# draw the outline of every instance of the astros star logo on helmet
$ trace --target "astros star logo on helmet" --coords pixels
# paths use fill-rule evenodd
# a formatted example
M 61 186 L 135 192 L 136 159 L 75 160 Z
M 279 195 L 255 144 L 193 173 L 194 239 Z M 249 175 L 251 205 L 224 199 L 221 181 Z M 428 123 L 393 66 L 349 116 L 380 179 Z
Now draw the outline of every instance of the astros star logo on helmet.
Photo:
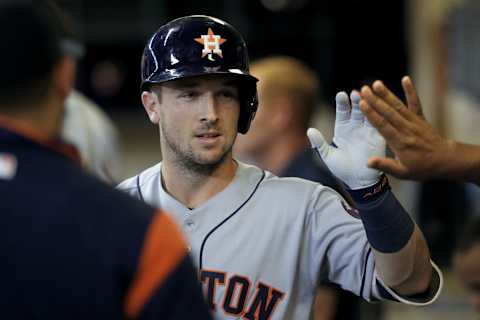
M 211 28 L 208 28 L 208 31 L 206 35 L 203 35 L 199 38 L 195 38 L 194 40 L 199 43 L 203 45 L 204 47 L 202 51 L 202 58 L 208 55 L 208 59 L 211 61 L 215 61 L 212 54 L 216 54 L 222 58 L 223 58 L 222 50 L 220 49 L 220 45 L 224 43 L 224 42 L 228 40 L 223 38 L 219 35 L 215 35 Z

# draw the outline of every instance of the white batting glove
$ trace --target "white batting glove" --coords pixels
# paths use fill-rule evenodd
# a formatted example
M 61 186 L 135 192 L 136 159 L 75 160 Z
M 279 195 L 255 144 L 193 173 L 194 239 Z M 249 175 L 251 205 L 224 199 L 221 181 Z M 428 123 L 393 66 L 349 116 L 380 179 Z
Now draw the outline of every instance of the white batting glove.
M 325 140 L 321 132 L 314 128 L 309 128 L 307 132 L 312 148 L 315 148 L 332 173 L 344 182 L 350 189 L 355 190 L 362 189 L 373 185 L 379 181 L 382 174 L 380 171 L 367 167 L 367 161 L 370 157 L 375 156 L 385 157 L 386 149 L 386 143 L 384 139 L 370 123 L 365 118 L 359 108 L 360 96 L 358 92 L 352 91 L 350 96 L 352 103 L 352 108 L 350 106 L 348 94 L 342 91 L 336 94 L 336 116 L 333 142 L 335 146 L 329 145 Z

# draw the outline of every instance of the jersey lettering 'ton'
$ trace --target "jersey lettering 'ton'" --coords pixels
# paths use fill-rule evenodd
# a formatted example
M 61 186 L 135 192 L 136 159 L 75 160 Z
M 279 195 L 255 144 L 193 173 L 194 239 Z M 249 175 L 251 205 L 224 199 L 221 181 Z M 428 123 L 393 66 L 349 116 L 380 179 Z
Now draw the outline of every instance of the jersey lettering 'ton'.
M 216 286 L 226 284 L 225 296 L 222 306 L 226 314 L 241 316 L 245 319 L 256 320 L 266 320 L 270 319 L 279 303 L 284 296 L 284 293 L 268 285 L 261 282 L 257 283 L 256 291 L 249 306 L 247 306 L 247 297 L 249 292 L 252 288 L 252 283 L 247 276 L 235 275 L 228 278 L 227 274 L 223 272 L 208 270 L 201 270 L 200 275 L 201 282 L 207 288 L 205 289 L 207 303 L 211 309 L 215 311 L 216 307 L 215 300 Z
M 243 317 L 250 320 L 269 320 L 275 309 L 280 301 L 283 297 L 284 293 L 263 283 L 259 283 L 257 286 L 257 291 L 254 299 L 250 306 L 247 312 Z
M 200 274 L 200 279 L 203 285 L 206 281 L 207 287 L 206 285 L 207 290 L 205 294 L 208 306 L 212 310 L 216 310 L 215 297 L 215 291 L 218 284 L 224 285 L 225 283 L 226 273 L 217 271 L 210 271 L 202 270 Z
M 230 314 L 237 315 L 242 314 L 245 307 L 246 300 L 251 283 L 247 277 L 235 275 L 230 278 L 227 288 L 223 305 L 224 311 Z M 231 298 L 236 297 L 235 300 Z

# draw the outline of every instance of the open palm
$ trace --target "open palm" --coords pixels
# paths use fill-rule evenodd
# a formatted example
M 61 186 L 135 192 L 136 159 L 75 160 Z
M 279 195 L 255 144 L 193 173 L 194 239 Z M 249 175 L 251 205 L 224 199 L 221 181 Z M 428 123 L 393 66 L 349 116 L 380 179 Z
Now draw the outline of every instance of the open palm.
M 316 149 L 323 160 L 330 170 L 351 189 L 361 189 L 372 185 L 379 181 L 381 174 L 378 170 L 372 169 L 367 167 L 367 160 L 373 156 L 385 157 L 386 145 L 384 138 L 378 132 L 365 118 L 359 108 L 360 95 L 354 90 L 350 97 L 352 102 L 350 106 L 349 96 L 344 92 L 339 92 L 336 96 L 336 113 L 335 128 L 333 140 L 333 145 L 328 144 L 321 133 L 316 129 L 310 128 L 307 132 L 312 147 Z

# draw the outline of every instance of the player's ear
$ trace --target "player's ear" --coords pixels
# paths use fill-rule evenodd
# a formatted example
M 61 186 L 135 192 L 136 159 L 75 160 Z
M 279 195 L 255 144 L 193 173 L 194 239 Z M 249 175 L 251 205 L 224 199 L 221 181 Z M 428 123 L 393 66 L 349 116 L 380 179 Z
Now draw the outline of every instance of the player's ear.
M 72 57 L 68 56 L 64 56 L 56 66 L 53 72 L 53 79 L 54 85 L 61 99 L 65 100 L 70 93 L 73 86 L 75 77 L 76 65 L 75 61 Z
M 153 124 L 158 124 L 158 123 L 160 119 L 157 108 L 156 108 L 158 103 L 158 99 L 155 93 L 150 91 L 143 91 L 141 95 L 142 103 L 145 110 L 150 120 Z

